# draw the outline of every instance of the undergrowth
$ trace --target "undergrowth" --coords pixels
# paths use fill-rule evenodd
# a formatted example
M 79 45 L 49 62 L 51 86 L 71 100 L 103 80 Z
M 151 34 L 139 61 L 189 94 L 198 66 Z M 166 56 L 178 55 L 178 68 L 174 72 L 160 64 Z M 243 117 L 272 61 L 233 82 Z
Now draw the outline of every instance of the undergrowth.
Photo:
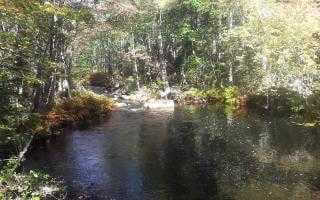
M 16 170 L 20 160 L 15 157 L 24 147 L 28 138 L 32 135 L 39 136 L 45 136 L 65 126 L 72 125 L 80 125 L 83 123 L 97 121 L 107 116 L 111 111 L 113 102 L 106 97 L 89 92 L 77 92 L 72 95 L 72 98 L 68 99 L 60 99 L 52 108 L 50 112 L 46 113 L 34 113 L 21 116 L 14 121 L 10 127 L 0 126 L 0 149 L 2 154 L 6 154 L 3 158 L 0 153 L 0 200 L 23 199 L 39 200 L 42 199 L 63 199 L 63 188 L 61 183 L 40 172 L 31 171 L 27 173 L 23 172 L 19 172 Z
M 184 97 L 184 101 L 191 104 L 198 103 L 217 104 L 215 103 L 223 104 L 232 105 L 236 106 L 239 102 L 239 92 L 237 87 L 227 87 L 225 88 L 214 88 L 206 90 L 203 90 L 195 88 L 190 88 L 189 90 L 185 91 L 183 95 Z
M 90 74 L 86 81 L 86 85 L 87 84 L 91 86 L 100 87 L 111 87 L 111 82 L 110 75 L 106 73 L 101 72 L 98 72 Z
M 4 167 L 0 172 L 0 199 L 7 200 L 30 199 L 30 200 L 51 199 L 63 199 L 65 191 L 65 189 L 62 185 L 62 183 L 52 178 L 44 173 L 33 171 L 32 170 L 27 173 L 19 173 L 15 171 L 15 167 L 18 163 L 17 159 L 12 158 L 8 161 Z
M 52 127 L 61 127 L 66 125 L 75 124 L 79 124 L 90 121 L 97 120 L 104 118 L 108 114 L 109 114 L 112 108 L 113 102 L 107 98 L 101 95 L 94 94 L 93 92 L 81 92 L 75 93 L 71 99 L 64 99 L 59 101 L 46 116 L 48 124 Z

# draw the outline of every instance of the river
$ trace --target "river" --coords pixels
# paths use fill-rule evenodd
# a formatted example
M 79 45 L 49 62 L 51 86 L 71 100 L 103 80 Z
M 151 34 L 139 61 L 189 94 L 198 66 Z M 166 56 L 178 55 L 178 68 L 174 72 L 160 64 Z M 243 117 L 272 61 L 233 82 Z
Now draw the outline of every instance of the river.
M 52 139 L 45 144 L 34 147 L 24 164 L 24 169 L 39 169 L 63 180 L 67 187 L 68 195 L 67 199 L 112 200 L 242 200 L 320 199 L 320 132 L 318 128 L 300 126 L 291 123 L 292 119 L 288 117 L 275 117 L 243 112 L 233 113 L 220 107 L 200 107 L 187 106 L 177 107 L 173 111 L 130 110 L 118 110 L 113 112 L 108 120 L 93 128 L 85 130 L 68 130 L 63 134 Z

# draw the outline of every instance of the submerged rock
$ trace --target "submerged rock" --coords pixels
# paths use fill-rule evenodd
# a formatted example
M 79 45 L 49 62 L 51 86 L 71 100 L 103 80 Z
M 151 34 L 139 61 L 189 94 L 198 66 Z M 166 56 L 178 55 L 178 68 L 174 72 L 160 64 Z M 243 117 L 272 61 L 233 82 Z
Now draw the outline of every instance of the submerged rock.
M 118 102 L 114 104 L 116 105 L 114 106 L 119 107 L 125 107 L 129 105 L 127 103 L 119 102 Z
M 162 100 L 150 100 L 144 103 L 143 106 L 148 109 L 167 109 L 174 110 L 175 104 L 173 100 L 166 100 L 160 99 Z

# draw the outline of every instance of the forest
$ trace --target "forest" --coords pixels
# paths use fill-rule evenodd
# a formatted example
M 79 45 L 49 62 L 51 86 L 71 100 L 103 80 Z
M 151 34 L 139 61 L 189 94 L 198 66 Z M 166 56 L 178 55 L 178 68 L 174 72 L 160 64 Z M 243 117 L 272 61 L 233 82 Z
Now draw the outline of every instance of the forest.
M 43 189 L 42 185 L 52 185 L 59 190 L 64 187 L 61 182 L 50 178 L 47 174 L 33 171 L 27 173 L 21 170 L 25 155 L 32 146 L 62 132 L 66 126 L 88 126 L 107 117 L 116 109 L 114 97 L 121 99 L 131 95 L 143 93 L 145 100 L 137 95 L 135 100 L 146 101 L 153 99 L 169 99 L 180 105 L 222 105 L 234 112 L 244 107 L 259 113 L 270 115 L 290 115 L 302 117 L 304 126 L 319 127 L 320 117 L 320 2 L 315 0 L 123 0 L 0 0 L 0 173 L 0 199 L 45 199 L 50 197 L 51 193 Z M 63 191 L 54 198 L 63 198 Z

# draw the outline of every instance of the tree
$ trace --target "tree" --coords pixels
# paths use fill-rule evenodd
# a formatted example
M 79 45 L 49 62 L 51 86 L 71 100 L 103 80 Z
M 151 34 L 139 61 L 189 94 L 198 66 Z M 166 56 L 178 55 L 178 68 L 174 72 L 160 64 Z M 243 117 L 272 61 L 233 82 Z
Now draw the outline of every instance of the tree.
M 0 121 L 1 127 L 5 127 L 9 124 L 16 125 L 23 119 L 27 117 L 33 112 L 39 112 L 44 110 L 54 103 L 54 99 L 59 88 L 59 84 L 65 80 L 70 83 L 71 78 L 70 73 L 72 65 L 70 61 L 71 54 L 70 49 L 70 44 L 72 33 L 75 29 L 74 22 L 78 25 L 91 19 L 91 15 L 85 8 L 75 9 L 61 2 L 55 1 L 48 1 L 44 2 L 36 0 L 25 1 L 17 0 L 0 0 L 0 9 L 1 13 L 0 18 L 1 24 L 0 41 L 1 45 L 0 54 L 0 94 L 5 98 L 1 98 L 1 103 L 0 108 L 1 112 Z

